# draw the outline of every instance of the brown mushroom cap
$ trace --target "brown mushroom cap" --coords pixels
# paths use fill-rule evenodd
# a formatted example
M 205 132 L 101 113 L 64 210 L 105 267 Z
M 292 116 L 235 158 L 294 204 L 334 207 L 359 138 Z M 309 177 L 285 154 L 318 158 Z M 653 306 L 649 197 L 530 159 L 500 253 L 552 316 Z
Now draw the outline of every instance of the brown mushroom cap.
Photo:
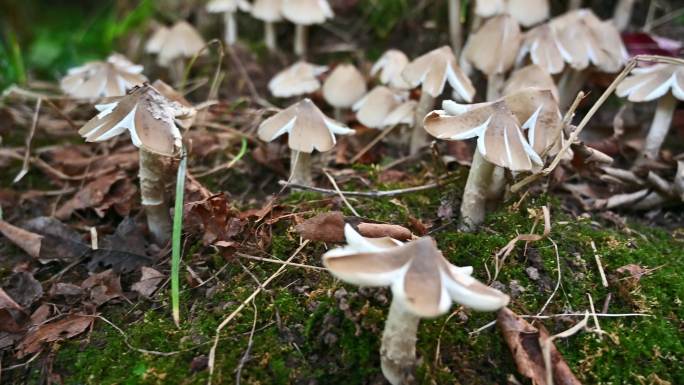
M 329 69 L 325 66 L 320 66 L 301 61 L 285 69 L 276 74 L 269 82 L 268 87 L 272 94 L 277 97 L 289 97 L 311 93 L 319 89 L 321 85 L 317 77 Z
M 443 46 L 427 53 L 417 58 L 407 65 L 402 72 L 403 78 L 413 87 L 422 84 L 422 91 L 427 93 L 434 97 L 439 96 L 443 91 L 446 82 L 448 81 L 456 93 L 465 101 L 471 101 L 475 93 L 475 89 L 469 79 L 457 64 L 457 61 L 452 50 L 449 46 Z
M 550 90 L 554 98 L 558 101 L 558 89 L 552 77 L 541 67 L 535 64 L 531 64 L 516 70 L 511 74 L 504 87 L 503 94 L 506 95 L 514 93 L 529 87 Z
M 371 128 L 381 128 L 385 126 L 385 119 L 401 104 L 405 97 L 398 92 L 391 89 L 385 86 L 376 86 L 366 95 L 361 98 L 358 102 L 354 104 L 352 108 L 356 113 L 357 120 L 364 125 Z
M 184 116 L 176 116 L 176 122 L 183 128 L 187 130 L 194 124 L 196 116 L 196 112 L 193 105 L 179 92 L 162 80 L 158 79 L 153 82 L 152 85 L 158 92 L 169 100 L 177 103 L 186 108 L 189 113 Z
M 223 13 L 228 12 L 232 13 L 237 11 L 239 9 L 243 11 L 250 11 L 251 7 L 250 3 L 244 0 L 212 0 L 207 3 L 206 8 L 208 12 L 213 13 Z
M 388 50 L 376 61 L 371 69 L 371 76 L 375 76 L 380 71 L 380 82 L 391 87 L 399 89 L 407 89 L 411 87 L 401 75 L 402 72 L 409 62 L 408 58 L 402 51 L 394 49 Z
M 301 25 L 323 24 L 327 19 L 333 18 L 334 14 L 327 0 L 283 0 L 281 11 L 285 19 L 293 23 Z
M 511 17 L 507 15 L 500 15 L 487 20 L 481 28 L 474 34 L 469 37 L 464 49 L 465 58 L 479 70 L 488 76 L 497 74 L 501 74 L 509 70 L 513 66 L 522 40 L 522 36 L 518 23 Z
M 363 96 L 366 92 L 366 82 L 363 75 L 354 65 L 348 64 L 341 64 L 336 67 L 327 78 L 323 85 L 322 91 L 324 99 L 332 106 L 338 108 L 349 108 Z
M 143 67 L 130 62 L 127 58 L 119 54 L 111 54 L 106 61 L 95 61 L 86 63 L 82 66 L 70 69 L 67 75 L 61 79 L 60 84 L 61 88 L 69 95 L 79 98 L 92 98 L 120 96 L 125 95 L 126 90 L 138 85 L 142 85 L 147 79 L 142 73 Z
M 175 24 L 169 29 L 165 27 L 159 28 L 148 41 L 146 45 L 146 51 L 152 53 L 158 53 L 157 63 L 162 66 L 168 66 L 173 60 L 183 57 L 188 58 L 193 56 L 203 48 L 205 44 L 204 40 L 194 27 L 185 21 L 181 20 Z
M 310 99 L 305 98 L 263 121 L 258 128 L 258 137 L 264 141 L 271 141 L 286 133 L 290 134 L 288 140 L 289 147 L 293 150 L 310 153 L 315 149 L 320 152 L 328 151 L 333 148 L 336 142 L 335 134 L 340 135 L 354 134 L 353 130 L 336 121 L 325 116 Z
M 616 94 L 621 97 L 627 97 L 629 101 L 636 102 L 648 102 L 660 98 L 669 91 L 679 100 L 684 100 L 684 66 L 672 64 L 657 64 L 647 67 L 633 69 L 628 77 L 623 80 L 617 87 Z
M 255 0 L 252 5 L 252 9 L 251 10 L 252 16 L 263 21 L 268 22 L 277 22 L 283 20 L 283 17 L 281 12 L 282 6 L 282 0 Z
M 542 67 L 550 74 L 555 74 L 559 73 L 563 70 L 565 63 L 559 47 L 555 30 L 547 23 L 537 27 L 525 33 L 523 41 L 519 51 L 518 58 L 519 63 L 528 53 L 532 62 Z

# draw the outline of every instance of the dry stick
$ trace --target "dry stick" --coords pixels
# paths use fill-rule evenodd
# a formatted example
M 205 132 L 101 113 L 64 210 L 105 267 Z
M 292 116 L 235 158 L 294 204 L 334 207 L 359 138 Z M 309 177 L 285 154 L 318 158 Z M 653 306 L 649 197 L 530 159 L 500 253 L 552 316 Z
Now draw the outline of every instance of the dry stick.
M 355 163 L 359 159 L 367 152 L 390 133 L 394 128 L 398 126 L 398 123 L 385 129 L 379 134 L 352 158 L 351 157 L 350 163 Z
M 284 265 L 303 268 L 323 271 L 327 271 L 329 269 L 322 267 L 297 263 L 288 262 L 276 259 L 254 256 L 238 252 L 235 254 L 242 258 L 259 261 L 267 262 Z
M 594 253 L 595 260 L 599 271 L 602 283 L 603 286 L 607 288 L 608 286 L 608 282 L 601 262 L 599 254 L 598 254 L 596 246 L 593 240 L 591 242 L 591 246 Z
M 209 376 L 207 384 L 211 385 L 215 365 L 216 348 L 217 350 L 221 330 L 227 325 L 243 310 L 245 306 L 257 296 L 266 286 L 283 272 L 287 266 L 284 264 L 260 286 L 246 299 L 229 315 L 226 317 L 216 329 L 216 333 L 212 347 L 210 350 L 208 362 Z M 286 261 L 289 263 L 309 242 L 309 240 L 305 240 Z
M 341 191 L 338 192 L 345 196 L 372 197 L 383 197 L 392 196 L 416 192 L 432 189 L 440 186 L 439 183 L 426 184 L 426 185 L 394 190 L 378 191 Z M 307 190 L 329 195 L 337 195 L 338 191 L 334 190 L 292 183 L 283 180 L 279 180 L 278 185 L 296 189 Z
M 567 141 L 556 155 L 549 166 L 538 172 L 528 176 L 511 187 L 511 192 L 515 193 L 527 185 L 537 180 L 542 177 L 549 175 L 559 164 L 563 156 L 578 139 L 581 132 L 586 126 L 592 117 L 614 91 L 617 86 L 631 71 L 640 62 L 665 63 L 672 64 L 684 65 L 684 59 L 673 58 L 655 55 L 638 55 L 629 60 L 622 72 L 617 76 L 583 118 L 576 128 L 570 135 Z
M 236 385 L 240 385 L 241 381 L 241 375 L 242 369 L 247 361 L 253 345 L 253 339 L 256 327 L 258 311 L 257 307 L 253 299 L 252 303 L 254 311 L 254 316 L 251 330 L 249 336 L 247 347 L 244 354 L 240 360 L 238 365 L 235 371 L 236 375 Z
M 569 337 L 586 328 L 589 315 L 586 311 L 584 319 L 565 331 L 552 336 L 544 340 L 540 339 L 540 343 L 546 371 L 546 385 L 553 385 L 553 372 L 551 358 L 551 347 L 555 339 Z
M 556 257 L 557 269 L 558 274 L 557 281 L 556 285 L 553 291 L 545 303 L 537 314 L 537 316 L 541 315 L 549 304 L 557 292 L 561 284 L 562 277 L 561 272 L 561 268 L 559 252 L 558 247 L 556 243 L 553 239 L 549 237 L 549 240 L 553 245 Z
M 26 146 L 22 166 L 21 170 L 19 172 L 15 177 L 12 183 L 17 183 L 27 174 L 29 170 L 29 165 L 32 139 L 33 139 L 36 129 L 38 121 L 39 114 L 42 103 L 43 98 L 37 98 L 36 103 L 35 110 L 31 127 L 28 135 L 26 139 Z
M 140 353 L 161 356 L 170 356 L 178 354 L 183 351 L 162 352 L 151 350 L 144 349 L 135 347 L 131 345 L 126 334 L 123 330 L 107 319 L 99 315 L 95 315 L 91 317 L 97 318 L 103 321 L 108 324 L 122 335 L 124 344 L 131 350 L 136 351 Z
M 602 339 L 602 335 L 604 332 L 601 328 L 599 323 L 598 318 L 596 315 L 596 311 L 594 306 L 593 299 L 590 293 L 587 293 L 588 299 L 589 299 L 590 307 L 592 313 L 592 317 L 596 326 L 596 330 L 595 330 L 598 334 L 599 335 L 599 339 Z
M 332 176 L 325 170 L 323 170 L 324 173 L 327 177 L 333 186 L 337 194 L 338 194 L 345 204 L 356 217 L 361 217 L 358 213 L 349 202 L 346 198 L 345 196 L 340 190 L 336 182 Z

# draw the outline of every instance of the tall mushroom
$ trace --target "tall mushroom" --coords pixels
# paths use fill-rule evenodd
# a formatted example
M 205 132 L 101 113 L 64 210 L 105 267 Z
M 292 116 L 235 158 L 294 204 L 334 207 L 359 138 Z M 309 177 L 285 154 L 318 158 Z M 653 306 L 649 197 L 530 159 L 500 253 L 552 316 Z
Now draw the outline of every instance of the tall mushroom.
M 149 229 L 157 243 L 163 244 L 169 240 L 171 233 L 171 220 L 164 186 L 169 180 L 169 171 L 173 158 L 180 154 L 182 144 L 180 131 L 174 122 L 174 118 L 182 118 L 192 115 L 193 111 L 167 99 L 152 86 L 146 84 L 132 90 L 129 94 L 107 104 L 95 105 L 100 113 L 84 125 L 78 132 L 89 142 L 97 142 L 106 140 L 128 131 L 134 145 L 140 149 L 140 165 L 139 174 L 142 204 L 145 210 Z
M 409 62 L 408 58 L 401 50 L 391 49 L 384 52 L 378 60 L 373 65 L 370 73 L 372 77 L 379 73 L 380 74 L 379 79 L 382 84 L 398 89 L 409 89 L 411 87 L 402 76 L 402 72 Z
M 390 286 L 393 297 L 385 324 L 380 351 L 382 372 L 389 382 L 394 385 L 410 383 L 416 364 L 416 351 L 417 329 L 421 318 L 432 318 L 445 314 L 454 302 L 479 311 L 495 311 L 507 305 L 510 298 L 499 291 L 484 285 L 471 276 L 473 267 L 458 267 L 451 264 L 443 255 L 431 237 L 422 237 L 404 244 L 389 238 L 372 239 L 361 237 L 348 223 L 345 227 L 346 246 L 330 250 L 323 255 L 323 263 L 334 276 L 346 282 L 360 286 L 383 287 Z
M 629 24 L 632 14 L 633 7 L 636 0 L 618 0 L 618 2 L 616 3 L 613 15 L 613 22 L 618 31 L 624 31 Z
M 495 101 L 470 105 L 463 105 L 450 101 L 444 101 L 442 110 L 432 111 L 425 119 L 425 130 L 437 139 L 452 140 L 463 140 L 477 137 L 477 147 L 466 184 L 461 206 L 462 221 L 465 229 L 472 230 L 483 223 L 485 215 L 485 204 L 496 165 L 514 171 L 528 171 L 539 168 L 543 163 L 539 154 L 545 153 L 560 140 L 561 126 L 561 116 L 556 102 L 549 90 L 527 89 Z M 527 129 L 527 140 L 523 134 L 523 129 Z
M 339 64 L 329 75 L 324 82 L 322 90 L 323 96 L 327 103 L 334 107 L 334 118 L 339 121 L 342 121 L 342 109 L 351 108 L 366 92 L 366 82 L 362 73 L 353 64 Z
M 182 19 L 169 28 L 163 26 L 157 29 L 150 39 L 146 43 L 145 50 L 149 53 L 157 54 L 157 61 L 160 66 L 165 67 L 170 67 L 171 71 L 171 76 L 174 81 L 180 81 L 184 73 L 184 63 L 183 59 L 193 57 L 204 47 L 205 43 L 201 36 L 194 27 Z
M 621 97 L 627 97 L 630 102 L 648 102 L 658 99 L 655 114 L 643 148 L 637 164 L 658 159 L 660 150 L 669 130 L 672 120 L 673 114 L 679 100 L 684 100 L 684 66 L 672 64 L 656 64 L 648 67 L 633 69 L 630 75 L 619 84 L 616 90 L 616 94 Z
M 81 98 L 93 98 L 123 96 L 127 90 L 135 86 L 141 85 L 148 80 L 142 73 L 143 67 L 130 62 L 127 58 L 122 55 L 116 53 L 109 56 L 106 61 L 96 61 L 88 62 L 81 66 L 69 70 L 67 75 L 62 78 L 60 82 L 61 87 L 64 92 L 74 97 Z
M 353 134 L 355 131 L 324 115 L 309 98 L 305 98 L 263 121 L 258 127 L 258 135 L 261 140 L 269 142 L 287 133 L 288 137 L 288 144 L 291 150 L 291 172 L 290 181 L 294 183 L 308 185 L 312 184 L 311 165 L 311 153 L 315 150 L 322 152 L 330 151 L 336 143 L 335 135 L 344 135 Z
M 295 39 L 294 46 L 295 54 L 301 57 L 305 57 L 307 49 L 307 28 L 311 25 L 324 23 L 328 19 L 334 18 L 334 14 L 327 0 L 283 0 L 282 7 L 282 13 L 285 19 L 295 24 Z
M 239 9 L 246 12 L 250 11 L 251 5 L 245 0 L 211 0 L 206 7 L 207 11 L 211 13 L 219 13 L 223 14 L 225 27 L 224 38 L 225 43 L 231 45 L 237 41 L 238 28 L 235 14 Z
M 269 82 L 268 87 L 272 94 L 277 97 L 289 97 L 307 94 L 314 92 L 320 88 L 321 84 L 317 77 L 327 71 L 329 67 L 316 65 L 301 61 L 285 69 L 276 74 Z
M 413 124 L 415 101 L 406 101 L 407 95 L 396 90 L 383 86 L 376 86 L 367 94 L 354 104 L 352 108 L 356 113 L 357 120 L 362 124 L 371 128 L 382 128 L 402 123 Z
M 426 144 L 427 138 L 422 126 L 423 119 L 434 106 L 435 98 L 442 94 L 447 81 L 462 100 L 470 102 L 475 94 L 475 90 L 470 80 L 463 72 L 457 64 L 457 60 L 449 46 L 443 46 L 427 53 L 417 58 L 407 65 L 402 72 L 403 77 L 413 88 L 422 84 L 420 100 L 416 109 L 415 118 L 415 124 L 411 138 L 410 147 L 410 153 L 414 154 Z
M 277 40 L 276 36 L 275 23 L 284 20 L 281 12 L 282 4 L 282 0 L 255 0 L 252 5 L 252 9 L 251 10 L 252 16 L 264 22 L 264 37 L 265 43 L 269 50 L 273 51 L 277 51 Z

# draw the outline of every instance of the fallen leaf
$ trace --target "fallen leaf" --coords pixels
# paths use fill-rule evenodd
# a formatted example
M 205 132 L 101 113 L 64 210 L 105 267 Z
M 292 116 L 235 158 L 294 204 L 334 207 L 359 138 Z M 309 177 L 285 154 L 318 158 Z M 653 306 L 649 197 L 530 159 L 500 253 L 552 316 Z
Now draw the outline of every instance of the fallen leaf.
M 0 287 L 0 332 L 17 333 L 23 330 L 24 325 L 28 318 L 22 307 Z
M 127 273 L 137 270 L 140 266 L 152 264 L 152 259 L 146 255 L 146 246 L 147 242 L 144 237 L 140 226 L 131 218 L 125 218 L 118 226 L 113 234 L 103 237 L 100 248 L 93 250 L 89 253 L 92 259 L 88 262 L 87 267 L 90 271 L 94 271 L 100 268 L 111 268 L 117 273 Z
M 9 279 L 8 283 L 4 288 L 7 294 L 23 308 L 28 308 L 40 298 L 43 294 L 42 286 L 39 281 L 35 279 L 31 273 L 24 272 L 13 273 Z
M 363 236 L 371 238 L 391 237 L 400 240 L 407 240 L 412 238 L 411 231 L 402 226 L 389 224 L 362 222 L 360 218 L 354 217 L 345 217 L 339 210 L 330 212 L 319 214 L 311 218 L 296 226 L 294 230 L 299 233 L 302 238 L 314 241 L 329 242 L 339 243 L 345 241 L 344 228 L 346 224 L 350 224 Z
M 90 292 L 90 298 L 96 306 L 102 305 L 112 299 L 123 296 L 123 293 L 119 275 L 115 274 L 113 270 L 109 269 L 100 273 L 94 274 L 81 283 L 81 288 Z
M 240 220 L 238 211 L 233 208 L 228 201 L 225 194 L 218 194 L 201 201 L 186 204 L 186 214 L 188 231 L 201 234 L 203 245 L 209 245 L 219 241 L 229 241 L 243 230 L 243 222 Z
M 110 174 L 102 175 L 98 178 L 82 187 L 71 199 L 66 202 L 56 211 L 55 216 L 59 219 L 68 219 L 74 211 L 89 208 L 93 208 L 101 218 L 107 209 L 121 200 L 131 199 L 130 189 L 122 188 L 123 193 L 119 192 L 116 200 L 111 193 L 120 191 L 114 188 L 115 184 L 120 181 L 127 179 L 127 175 L 123 171 Z
M 633 278 L 638 282 L 642 276 L 649 274 L 653 270 L 644 268 L 636 264 L 628 264 L 623 266 L 616 269 L 616 272 L 623 274 L 626 274 Z
M 39 258 L 41 247 L 43 237 L 37 234 L 25 230 L 10 224 L 4 220 L 0 220 L 0 233 L 15 244 L 15 245 L 23 250 L 33 258 Z
M 159 285 L 165 277 L 162 273 L 152 268 L 146 267 L 142 267 L 142 275 L 139 281 L 133 284 L 131 288 L 132 290 L 137 292 L 145 297 L 150 297 L 157 289 Z
M 47 343 L 71 338 L 83 332 L 90 327 L 95 318 L 81 314 L 71 314 L 62 319 L 45 324 L 40 325 L 30 330 L 17 347 L 17 357 L 21 358 L 28 354 L 31 354 L 39 351 L 44 343 Z
M 412 235 L 411 231 L 404 227 L 399 225 L 390 224 L 368 223 L 359 223 L 357 227 L 360 234 L 366 237 L 373 238 L 377 238 L 388 237 L 403 241 L 411 239 Z
M 79 286 L 69 283 L 57 282 L 52 286 L 48 292 L 49 296 L 52 297 L 62 296 L 67 297 L 77 297 L 83 295 L 83 289 Z

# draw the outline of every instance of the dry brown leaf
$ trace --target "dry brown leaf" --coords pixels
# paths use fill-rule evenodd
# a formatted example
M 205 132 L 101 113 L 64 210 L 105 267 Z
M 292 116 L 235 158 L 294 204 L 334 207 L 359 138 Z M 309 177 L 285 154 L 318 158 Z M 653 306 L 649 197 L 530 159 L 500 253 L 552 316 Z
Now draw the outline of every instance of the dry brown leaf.
M 133 284 L 131 288 L 132 290 L 137 292 L 141 295 L 145 297 L 150 297 L 157 289 L 159 285 L 163 280 L 165 276 L 161 273 L 155 269 L 143 266 L 141 270 L 142 270 L 142 275 L 139 281 Z
M 111 269 L 95 274 L 94 274 L 81 283 L 81 288 L 90 291 L 90 298 L 95 305 L 99 306 L 112 299 L 123 296 L 123 293 L 120 281 L 120 277 Z
M 113 187 L 120 181 L 124 181 L 128 178 L 124 172 L 115 172 L 117 173 L 103 175 L 86 185 L 56 211 L 55 216 L 60 219 L 65 219 L 71 216 L 74 211 L 89 208 L 93 208 L 99 216 L 103 216 L 105 211 L 110 207 L 118 203 L 125 203 L 131 200 L 135 194 L 136 190 L 129 187 L 117 188 Z M 132 184 L 129 180 L 128 184 Z
M 95 318 L 81 314 L 71 314 L 64 318 L 56 321 L 38 326 L 28 332 L 17 348 L 17 357 L 21 358 L 26 355 L 34 353 L 39 351 L 44 343 L 48 343 L 73 337 L 85 331 L 92 323 Z
M 37 234 L 28 231 L 10 224 L 4 220 L 0 220 L 0 233 L 15 244 L 15 245 L 23 250 L 33 258 L 38 258 L 40 254 L 41 244 L 43 237 Z
M 346 224 L 352 224 L 362 236 L 372 238 L 390 237 L 399 240 L 407 240 L 412 238 L 412 233 L 407 228 L 397 225 L 361 222 L 359 218 L 353 217 L 345 217 L 341 212 L 335 211 L 320 214 L 313 217 L 296 226 L 295 229 L 300 235 L 304 239 L 315 241 L 339 243 L 345 241 L 344 228 Z
M 219 241 L 229 241 L 242 231 L 244 223 L 239 217 L 239 213 L 230 204 L 224 194 L 218 194 L 201 201 L 188 203 L 185 208 L 188 227 L 189 231 L 202 235 L 202 240 L 204 245 L 209 245 Z

